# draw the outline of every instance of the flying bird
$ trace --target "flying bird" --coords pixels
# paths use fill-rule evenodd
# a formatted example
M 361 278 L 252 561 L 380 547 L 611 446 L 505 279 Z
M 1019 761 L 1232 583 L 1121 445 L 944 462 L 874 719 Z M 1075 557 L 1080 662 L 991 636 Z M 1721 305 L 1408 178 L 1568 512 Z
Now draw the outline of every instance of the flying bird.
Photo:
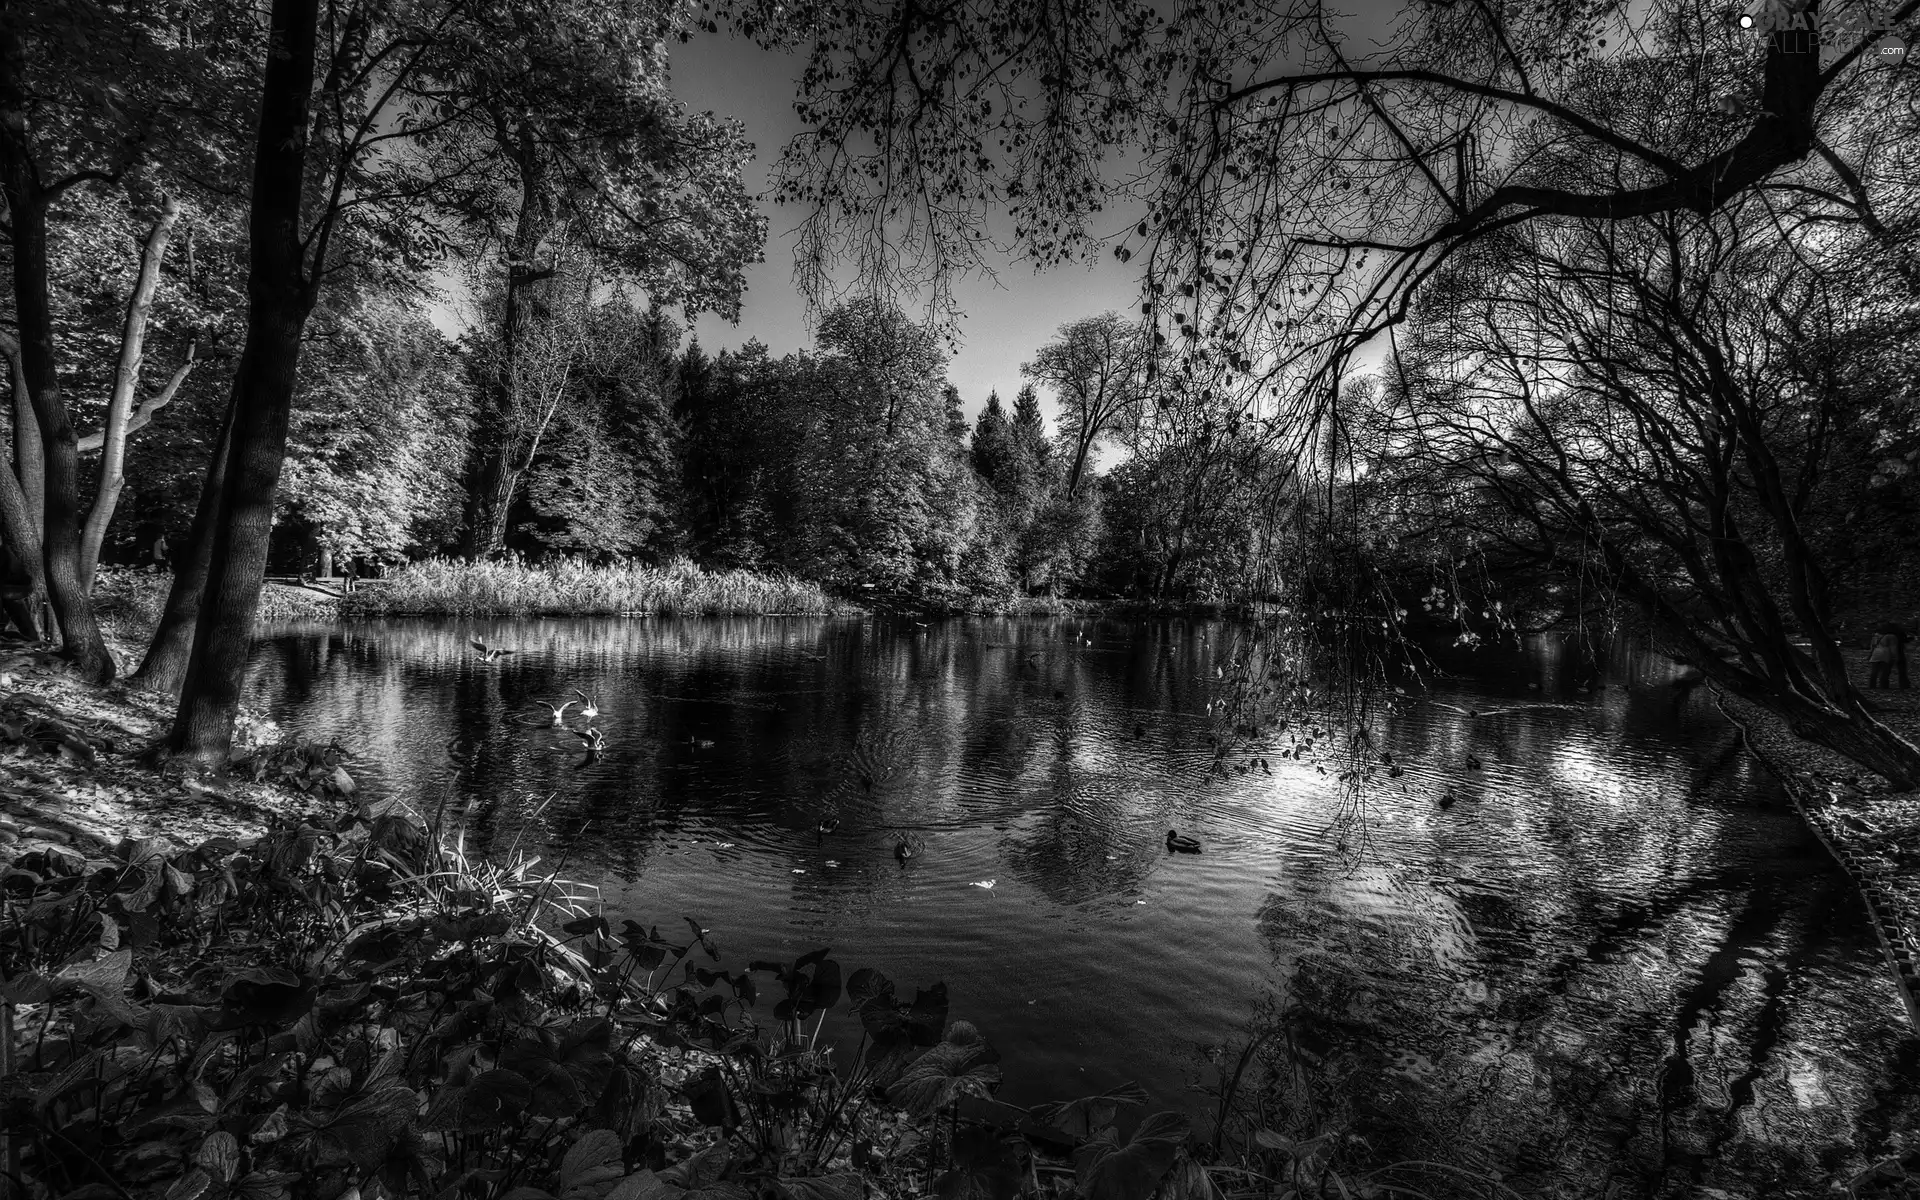
M 581 716 L 590 721 L 597 717 L 600 711 L 595 697 L 578 689 L 573 689 L 573 693 L 582 700 Z
M 505 656 L 515 653 L 513 649 L 490 647 L 483 641 L 473 637 L 469 643 L 479 655 L 483 662 L 493 662 Z
M 566 711 L 578 702 L 570 700 L 558 706 L 542 700 L 535 702 L 551 711 L 551 724 L 555 727 L 564 727 L 564 720 Z

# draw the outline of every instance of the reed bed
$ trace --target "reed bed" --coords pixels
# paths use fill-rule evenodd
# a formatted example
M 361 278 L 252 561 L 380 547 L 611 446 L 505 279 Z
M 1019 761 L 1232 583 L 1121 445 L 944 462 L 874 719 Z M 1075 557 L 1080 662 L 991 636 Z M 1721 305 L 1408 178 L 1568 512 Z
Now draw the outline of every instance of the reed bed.
M 785 575 L 738 570 L 712 571 L 683 559 L 661 566 L 630 564 L 595 565 L 579 559 L 565 559 L 538 564 L 511 558 L 484 562 L 432 559 L 407 565 L 381 581 L 355 589 L 342 603 L 343 616 L 447 615 L 468 616 L 605 615 L 628 614 L 710 616 L 828 614 L 848 608 L 813 583 Z

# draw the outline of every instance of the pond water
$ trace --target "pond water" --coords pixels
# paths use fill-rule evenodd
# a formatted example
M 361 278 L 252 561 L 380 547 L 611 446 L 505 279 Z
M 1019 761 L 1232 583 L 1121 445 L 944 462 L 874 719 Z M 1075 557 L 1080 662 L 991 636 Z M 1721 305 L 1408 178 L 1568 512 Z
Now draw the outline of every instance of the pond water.
M 1233 631 L 1185 621 L 632 620 L 390 622 L 278 633 L 257 643 L 249 694 L 287 728 L 355 750 L 362 784 L 467 811 L 477 839 L 536 847 L 565 877 L 599 885 L 608 915 L 674 929 L 687 914 L 712 928 L 730 967 L 829 946 L 846 968 L 877 966 L 909 990 L 938 980 L 1003 1054 L 1003 1099 L 1022 1106 L 1139 1080 L 1157 1103 L 1207 1116 L 1243 1045 L 1275 1030 L 1241 1095 L 1276 1128 L 1338 1127 L 1366 1136 L 1380 1156 L 1478 1156 L 1523 1193 L 1607 1196 L 1815 1195 L 1881 1153 L 1919 1117 L 1920 1061 L 1857 899 L 1704 694 L 1674 687 L 1665 661 L 1617 649 L 1593 662 L 1564 640 L 1436 656 L 1451 676 L 1380 724 L 1406 772 L 1369 793 L 1362 827 L 1339 833 L 1344 794 L 1316 765 L 1256 749 L 1272 769 L 1211 776 L 1207 710 Z M 580 689 L 596 698 L 608 749 L 595 763 L 541 705 Z M 444 746 L 458 736 L 479 747 L 472 776 L 453 781 Z M 468 648 L 472 635 L 518 653 L 487 665 Z M 1168 854 L 1169 827 L 1201 839 L 1201 855 Z

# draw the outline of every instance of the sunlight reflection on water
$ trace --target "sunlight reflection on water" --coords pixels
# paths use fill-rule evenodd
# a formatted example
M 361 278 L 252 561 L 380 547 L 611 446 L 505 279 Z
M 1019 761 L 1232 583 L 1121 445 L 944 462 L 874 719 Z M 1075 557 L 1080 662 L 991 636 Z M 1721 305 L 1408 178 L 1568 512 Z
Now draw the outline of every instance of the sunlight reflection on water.
M 1161 1103 L 1207 1112 L 1208 1048 L 1282 1020 L 1313 1061 L 1384 1097 L 1355 1105 L 1355 1124 L 1415 1152 L 1434 1142 L 1553 1143 L 1553 1167 L 1508 1161 L 1507 1170 L 1625 1180 L 1622 1196 L 1823 1182 L 1912 1122 L 1916 1063 L 1862 917 L 1830 865 L 1703 698 L 1672 687 L 1661 661 L 1621 652 L 1594 666 L 1558 640 L 1499 653 L 1438 655 L 1458 677 L 1383 721 L 1384 741 L 1407 769 L 1371 796 L 1368 847 L 1356 865 L 1331 849 L 1338 796 L 1310 760 L 1213 778 L 1205 712 L 1229 630 L 1201 623 L 762 620 L 407 621 L 285 633 L 258 643 L 250 689 L 289 728 L 351 746 L 364 784 L 456 808 L 499 801 L 475 835 L 538 844 L 565 876 L 601 886 L 610 916 L 666 925 L 689 913 L 712 928 L 733 967 L 830 945 L 846 965 L 879 967 L 907 987 L 946 980 L 955 1014 L 976 1022 L 1006 1054 L 1004 1098 L 1023 1105 L 1139 1079 Z M 539 707 L 578 688 L 597 699 L 608 750 L 596 762 Z M 451 785 L 444 746 L 458 736 L 479 747 L 473 776 Z M 490 666 L 467 650 L 470 634 L 520 653 Z M 1202 839 L 1201 856 L 1167 854 L 1168 827 Z

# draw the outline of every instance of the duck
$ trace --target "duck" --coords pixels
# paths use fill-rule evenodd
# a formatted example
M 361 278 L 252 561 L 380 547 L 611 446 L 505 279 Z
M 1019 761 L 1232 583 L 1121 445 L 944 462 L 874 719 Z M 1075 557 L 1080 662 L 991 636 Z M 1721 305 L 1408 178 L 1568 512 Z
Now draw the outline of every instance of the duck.
M 581 716 L 590 721 L 596 718 L 600 712 L 595 697 L 578 689 L 574 689 L 574 694 L 582 700 Z
M 831 834 L 839 828 L 840 820 L 836 817 L 822 818 L 815 826 L 816 833 L 821 836 Z
M 1200 854 L 1202 848 L 1201 844 L 1196 838 L 1178 834 L 1176 830 L 1169 829 L 1166 836 L 1166 847 L 1171 852 Z
M 566 711 L 578 702 L 570 700 L 558 706 L 546 701 L 535 701 L 549 710 L 551 714 L 551 724 L 555 727 L 564 727 Z
M 1456 803 L 1457 798 L 1451 790 L 1447 790 L 1439 799 L 1438 804 L 1441 809 L 1448 809 Z
M 1484 766 L 1482 761 L 1476 754 L 1468 753 L 1466 757 L 1465 764 L 1469 770 L 1474 770 L 1480 769 Z
M 517 652 L 511 649 L 490 647 L 483 641 L 473 637 L 469 643 L 479 655 L 482 661 L 490 663 Z
M 1143 724 L 1135 723 L 1133 734 L 1135 740 L 1144 740 L 1146 732 Z
M 894 849 L 894 857 L 903 864 L 915 857 L 916 851 L 908 841 L 904 839 L 897 843 Z

